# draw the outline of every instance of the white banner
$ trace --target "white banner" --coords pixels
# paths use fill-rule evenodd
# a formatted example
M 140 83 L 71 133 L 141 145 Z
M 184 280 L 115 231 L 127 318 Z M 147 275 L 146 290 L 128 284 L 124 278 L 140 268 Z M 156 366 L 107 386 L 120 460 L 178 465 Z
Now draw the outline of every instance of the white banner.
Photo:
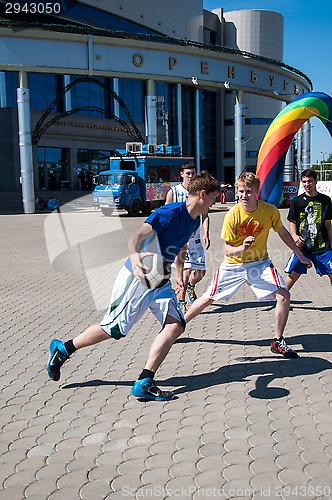
M 328 195 L 332 200 L 332 181 L 318 181 L 317 184 L 317 191 L 324 194 Z M 300 185 L 298 193 L 299 195 L 303 193 L 304 191 L 304 189 L 301 182 Z

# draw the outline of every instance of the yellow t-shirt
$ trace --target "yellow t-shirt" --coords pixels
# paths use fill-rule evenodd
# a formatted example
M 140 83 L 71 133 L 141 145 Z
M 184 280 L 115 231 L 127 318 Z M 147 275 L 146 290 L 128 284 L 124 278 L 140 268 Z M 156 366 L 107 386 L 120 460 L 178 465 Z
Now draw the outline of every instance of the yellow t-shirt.
M 268 233 L 271 228 L 276 232 L 282 227 L 282 224 L 279 211 L 276 207 L 268 203 L 262 201 L 258 201 L 258 207 L 256 211 L 252 212 L 245 212 L 242 208 L 241 204 L 239 203 L 232 207 L 226 215 L 224 221 L 221 233 L 221 238 L 225 241 L 232 244 L 237 247 L 241 245 L 247 236 L 255 236 L 255 240 L 248 249 L 238 256 L 226 257 L 225 255 L 224 262 L 235 264 L 240 264 L 246 262 L 253 262 L 268 259 L 267 244 Z

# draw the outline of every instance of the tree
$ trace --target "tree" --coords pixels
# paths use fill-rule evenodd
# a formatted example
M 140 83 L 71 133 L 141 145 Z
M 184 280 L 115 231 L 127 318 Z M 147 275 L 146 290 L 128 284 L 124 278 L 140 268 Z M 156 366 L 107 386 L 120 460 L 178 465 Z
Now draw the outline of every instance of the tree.
M 313 170 L 317 171 L 318 180 L 328 181 L 332 181 L 332 153 L 329 153 L 329 155 L 327 159 L 318 163 L 312 165 Z

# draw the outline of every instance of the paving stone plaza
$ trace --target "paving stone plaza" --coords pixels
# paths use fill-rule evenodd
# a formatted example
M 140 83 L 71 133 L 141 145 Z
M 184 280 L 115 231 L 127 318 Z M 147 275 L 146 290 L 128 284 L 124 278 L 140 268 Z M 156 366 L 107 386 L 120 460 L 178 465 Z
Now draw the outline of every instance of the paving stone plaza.
M 54 338 L 71 339 L 91 324 L 100 320 L 107 306 L 114 278 L 126 255 L 128 236 L 145 220 L 123 214 L 104 217 L 85 200 L 77 200 L 61 208 L 61 213 L 38 213 L 31 215 L 8 213 L 0 215 L 1 241 L 1 438 L 0 499 L 5 500 L 154 499 L 190 498 L 195 500 L 210 498 L 255 499 L 259 498 L 308 499 L 332 498 L 332 352 L 331 289 L 328 279 L 319 278 L 312 269 L 292 289 L 292 306 L 286 330 L 286 340 L 301 356 L 294 360 L 283 359 L 269 352 L 274 320 L 274 304 L 257 302 L 250 289 L 244 286 L 227 304 L 214 304 L 190 323 L 185 333 L 174 346 L 155 377 L 159 386 L 176 391 L 177 399 L 166 402 L 141 402 L 128 393 L 144 365 L 150 345 L 160 326 L 151 314 L 144 316 L 127 338 L 117 342 L 111 340 L 75 353 L 63 367 L 60 382 L 49 381 L 45 368 L 50 340 Z M 199 296 L 205 289 L 223 255 L 220 231 L 226 208 L 218 204 L 211 212 L 211 249 L 207 252 L 208 274 L 198 287 Z M 272 231 L 269 242 L 269 253 L 281 273 L 290 252 Z M 286 223 L 287 210 L 281 209 L 282 219 Z

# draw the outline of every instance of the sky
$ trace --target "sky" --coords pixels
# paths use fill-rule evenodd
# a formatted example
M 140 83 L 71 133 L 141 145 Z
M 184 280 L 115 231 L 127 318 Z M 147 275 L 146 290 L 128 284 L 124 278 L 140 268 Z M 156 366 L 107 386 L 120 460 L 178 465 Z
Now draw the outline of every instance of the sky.
M 326 0 L 207 0 L 203 0 L 204 9 L 210 10 L 221 7 L 225 11 L 252 9 L 268 10 L 278 12 L 284 16 L 284 62 L 300 70 L 310 78 L 313 84 L 313 91 L 324 92 L 332 97 L 331 35 L 332 31 L 332 0 Z M 311 131 L 311 163 L 320 162 L 332 154 L 332 139 L 328 131 L 318 118 L 313 118 L 310 122 L 312 126 Z

